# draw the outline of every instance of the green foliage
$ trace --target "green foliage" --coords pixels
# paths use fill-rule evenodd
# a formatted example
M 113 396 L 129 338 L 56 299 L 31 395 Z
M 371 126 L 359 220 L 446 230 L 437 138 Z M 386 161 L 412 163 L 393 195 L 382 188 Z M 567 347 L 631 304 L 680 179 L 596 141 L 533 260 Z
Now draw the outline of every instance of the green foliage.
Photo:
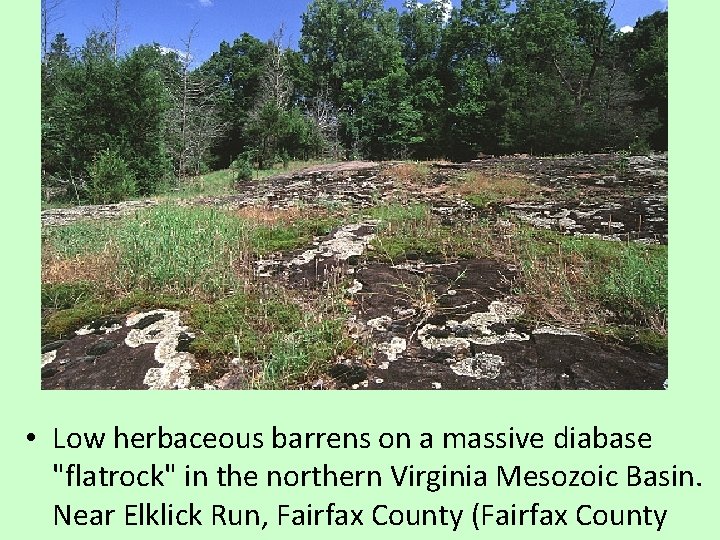
M 118 60 L 112 54 L 108 36 L 103 33 L 91 33 L 84 46 L 75 54 L 71 54 L 63 36 L 57 36 L 52 52 L 43 66 L 42 89 L 42 161 L 45 174 L 80 184 L 83 178 L 98 173 L 95 160 L 99 153 L 113 148 L 115 161 L 122 159 L 132 175 L 138 193 L 144 195 L 152 193 L 172 169 L 165 148 L 165 115 L 169 105 L 169 97 L 161 71 L 161 54 L 156 47 L 139 47 Z M 131 193 L 128 173 L 124 181 L 116 184 L 128 189 L 109 194 L 110 198 Z M 107 194 L 101 186 L 95 185 L 95 194 L 102 200 Z
M 41 288 L 41 303 L 42 309 L 47 309 L 60 310 L 72 308 L 89 300 L 96 294 L 97 287 L 95 284 L 87 282 L 75 282 L 73 283 L 43 284 Z
M 312 0 L 303 16 L 299 51 L 284 50 L 277 42 L 264 43 L 246 33 L 231 43 L 223 42 L 207 61 L 190 72 L 177 53 L 166 53 L 156 46 L 141 46 L 116 59 L 108 34 L 93 32 L 75 53 L 63 34 L 58 34 L 42 64 L 42 160 L 44 181 L 67 184 L 71 198 L 76 198 L 97 154 L 111 147 L 134 174 L 138 195 L 153 194 L 172 175 L 173 161 L 179 175 L 198 172 L 207 167 L 227 167 L 237 155 L 253 151 L 255 164 L 264 169 L 292 159 L 313 159 L 327 152 L 370 158 L 443 157 L 468 160 L 481 152 L 489 154 L 523 152 L 542 154 L 625 149 L 639 141 L 655 149 L 667 149 L 667 65 L 668 15 L 660 11 L 639 20 L 633 33 L 618 33 L 608 14 L 608 2 L 595 0 L 461 0 L 447 20 L 441 2 L 406 2 L 403 10 L 386 9 L 382 0 Z M 189 96 L 188 115 L 178 113 L 183 94 Z M 325 114 L 315 115 L 318 102 Z
M 250 153 L 244 153 L 236 158 L 232 163 L 231 167 L 236 173 L 236 181 L 241 182 L 251 181 L 253 176 L 253 171 L 251 155 Z
M 190 325 L 197 330 L 197 339 L 191 344 L 191 351 L 201 359 L 224 359 L 237 358 L 245 364 L 260 364 L 255 378 L 248 379 L 248 384 L 256 388 L 274 388 L 285 387 L 321 373 L 341 349 L 349 347 L 344 337 L 342 320 L 331 318 L 319 320 L 310 319 L 302 307 L 290 301 L 284 300 L 284 295 L 277 292 L 273 297 L 258 297 L 258 293 L 252 291 L 248 293 L 238 293 L 211 304 L 197 304 L 190 310 Z M 220 360 L 218 368 L 222 371 L 224 363 Z M 196 379 L 201 380 L 203 374 L 197 374 Z M 209 374 L 211 378 L 218 375 L 214 372 Z
M 93 162 L 88 168 L 89 178 L 86 188 L 90 201 L 94 204 L 103 204 L 116 203 L 132 197 L 137 191 L 134 173 L 122 157 L 114 150 L 106 149 L 98 154 Z
M 303 26 L 300 47 L 307 58 L 316 93 L 327 92 L 328 97 L 341 112 L 339 118 L 341 140 L 353 155 L 361 154 L 373 157 L 399 157 L 408 154 L 412 147 L 423 140 L 419 132 L 420 113 L 414 109 L 407 91 L 407 78 L 398 31 L 398 16 L 394 10 L 385 11 L 381 0 L 314 0 L 303 16 Z
M 219 107 L 220 116 L 230 124 L 224 134 L 213 145 L 212 151 L 216 157 L 216 166 L 227 167 L 237 156 L 251 148 L 254 142 L 246 128 L 250 115 L 258 100 L 262 75 L 264 71 L 268 54 L 267 44 L 246 33 L 244 33 L 231 44 L 225 41 L 221 42 L 217 51 L 197 69 L 200 75 L 226 89 L 220 100 Z

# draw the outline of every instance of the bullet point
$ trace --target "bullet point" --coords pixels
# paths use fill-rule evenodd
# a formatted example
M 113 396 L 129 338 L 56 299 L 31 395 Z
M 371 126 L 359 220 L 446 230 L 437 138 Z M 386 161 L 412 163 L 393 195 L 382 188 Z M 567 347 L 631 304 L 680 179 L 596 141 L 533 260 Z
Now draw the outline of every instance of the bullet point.
M 35 440 L 35 434 L 33 433 L 28 433 L 27 436 L 27 440 L 31 442 Z

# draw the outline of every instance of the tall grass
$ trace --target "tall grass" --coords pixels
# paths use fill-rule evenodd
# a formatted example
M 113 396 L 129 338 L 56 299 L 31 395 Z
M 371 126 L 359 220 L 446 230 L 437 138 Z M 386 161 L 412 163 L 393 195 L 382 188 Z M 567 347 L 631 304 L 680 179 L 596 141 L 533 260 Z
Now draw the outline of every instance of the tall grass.
M 480 219 L 461 224 L 443 225 L 434 217 L 428 215 L 419 219 L 410 216 L 404 220 L 398 220 L 383 230 L 374 241 L 374 257 L 395 261 L 410 253 L 424 257 L 441 257 L 451 259 L 466 257 L 488 257 L 514 265 L 518 271 L 514 281 L 514 291 L 524 299 L 528 318 L 587 328 L 614 325 L 629 325 L 638 329 L 645 328 L 661 336 L 666 335 L 668 314 L 667 261 L 667 247 L 572 236 L 534 228 L 505 220 L 504 225 Z M 396 210 L 380 209 L 375 212 L 393 214 Z
M 113 222 L 79 222 L 62 227 L 51 228 L 45 234 L 44 243 L 59 260 L 102 252 L 112 253 L 115 264 L 112 276 L 97 276 L 98 280 L 109 282 L 111 286 L 127 292 L 137 289 L 172 294 L 219 296 L 234 290 L 247 280 L 252 270 L 252 258 L 274 252 L 296 249 L 308 245 L 314 236 L 328 233 L 335 223 L 332 218 L 302 219 L 272 223 L 261 223 L 239 217 L 231 212 L 206 207 L 182 206 L 166 203 Z

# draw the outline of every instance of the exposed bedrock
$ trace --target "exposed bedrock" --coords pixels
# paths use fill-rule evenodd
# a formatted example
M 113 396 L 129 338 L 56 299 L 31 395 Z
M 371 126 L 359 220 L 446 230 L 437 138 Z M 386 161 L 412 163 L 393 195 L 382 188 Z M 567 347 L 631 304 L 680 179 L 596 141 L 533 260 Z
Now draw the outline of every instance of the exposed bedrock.
M 602 342 L 570 329 L 545 326 L 531 327 L 522 320 L 523 308 L 511 294 L 512 270 L 489 260 L 466 260 L 445 264 L 422 264 L 392 266 L 373 264 L 359 270 L 355 277 L 354 297 L 358 305 L 357 320 L 365 326 L 373 344 L 373 366 L 370 370 L 367 384 L 358 387 L 395 389 L 661 389 L 667 377 L 667 359 L 636 352 Z
M 187 352 L 187 346 L 193 336 L 181 322 L 179 311 L 155 310 L 149 312 L 132 314 L 127 317 L 111 317 L 97 320 L 76 331 L 73 338 L 60 342 L 55 342 L 58 346 L 42 354 L 41 363 L 42 389 L 184 389 L 190 386 L 190 370 L 196 365 L 193 356 Z

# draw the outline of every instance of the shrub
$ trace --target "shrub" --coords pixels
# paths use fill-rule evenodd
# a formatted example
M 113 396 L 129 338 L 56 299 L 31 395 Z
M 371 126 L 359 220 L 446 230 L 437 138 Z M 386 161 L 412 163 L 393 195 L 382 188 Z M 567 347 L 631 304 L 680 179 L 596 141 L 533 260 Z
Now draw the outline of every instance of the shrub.
M 97 154 L 88 171 L 90 177 L 87 187 L 88 195 L 92 203 L 99 204 L 117 203 L 136 194 L 137 190 L 135 176 L 124 159 L 115 151 L 109 148 Z
M 251 155 L 245 153 L 238 156 L 232 163 L 231 168 L 237 171 L 236 181 L 241 182 L 252 180 L 253 170 Z

